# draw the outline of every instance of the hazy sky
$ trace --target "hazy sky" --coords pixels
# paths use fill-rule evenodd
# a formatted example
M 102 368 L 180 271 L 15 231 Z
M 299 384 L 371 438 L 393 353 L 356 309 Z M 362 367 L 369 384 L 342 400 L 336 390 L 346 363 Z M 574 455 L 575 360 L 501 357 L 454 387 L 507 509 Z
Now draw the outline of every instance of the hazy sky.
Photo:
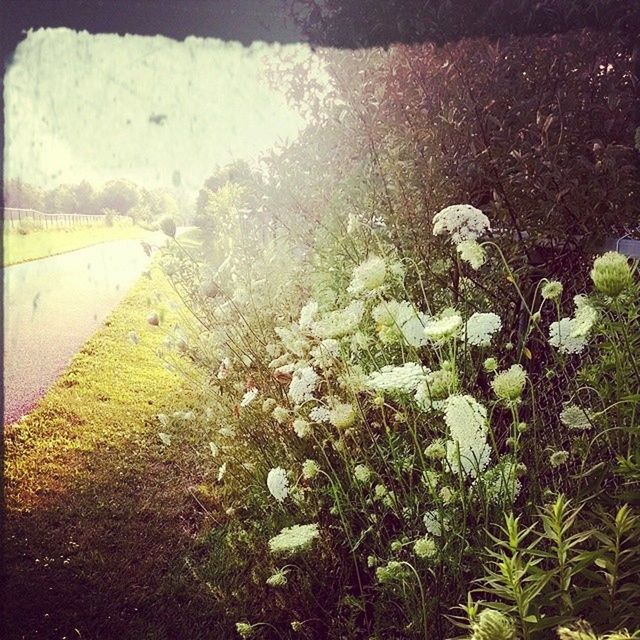
M 304 123 L 301 117 L 288 107 L 283 97 L 264 82 L 264 56 L 272 56 L 283 46 L 257 43 L 249 47 L 212 39 L 189 38 L 182 43 L 162 37 L 95 35 L 63 29 L 48 29 L 31 32 L 19 46 L 5 77 L 5 173 L 8 178 L 16 177 L 45 187 L 87 179 L 97 184 L 116 177 L 126 177 L 149 187 L 171 185 L 174 172 L 178 171 L 187 190 L 197 190 L 216 165 L 240 158 L 251 159 L 280 140 L 295 137 Z M 286 45 L 300 56 L 310 55 L 304 45 Z

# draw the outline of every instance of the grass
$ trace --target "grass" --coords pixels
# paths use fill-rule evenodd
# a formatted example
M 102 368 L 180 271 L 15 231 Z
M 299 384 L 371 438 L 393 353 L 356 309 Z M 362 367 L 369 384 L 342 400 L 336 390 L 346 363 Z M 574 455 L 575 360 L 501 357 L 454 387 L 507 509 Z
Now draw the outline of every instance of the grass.
M 108 241 L 124 239 L 139 239 L 144 237 L 148 232 L 140 227 L 132 225 L 126 226 L 115 226 L 77 227 L 54 229 L 37 229 L 23 235 L 13 231 L 4 233 L 3 242 L 4 247 L 3 256 L 3 266 L 13 265 L 67 252 Z
M 179 320 L 169 283 L 155 266 L 149 278 L 143 277 L 97 333 L 88 342 L 30 415 L 5 429 L 6 524 L 5 557 L 7 576 L 4 604 L 7 617 L 4 638 L 82 638 L 155 639 L 208 637 L 215 620 L 206 596 L 183 559 L 207 516 L 207 510 L 190 487 L 200 485 L 211 464 L 211 457 L 186 421 L 174 429 L 172 447 L 162 444 L 156 414 L 187 408 L 190 399 L 182 378 L 166 368 L 156 354 L 165 337 L 164 328 Z M 148 326 L 145 318 L 151 310 L 160 311 L 161 327 Z M 140 335 L 138 345 L 128 339 L 130 330 Z M 199 380 L 196 369 L 186 372 Z

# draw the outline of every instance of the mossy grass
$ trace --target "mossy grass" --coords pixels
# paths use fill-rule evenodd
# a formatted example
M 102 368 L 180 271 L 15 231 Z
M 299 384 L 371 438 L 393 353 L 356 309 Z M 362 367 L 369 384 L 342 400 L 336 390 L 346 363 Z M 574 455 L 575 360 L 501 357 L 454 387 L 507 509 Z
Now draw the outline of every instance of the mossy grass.
M 135 225 L 116 225 L 111 227 L 105 226 L 76 227 L 49 229 L 37 229 L 24 234 L 5 230 L 3 238 L 3 266 L 8 266 L 64 253 L 108 241 L 127 239 L 142 239 L 148 232 L 144 229 Z
M 189 395 L 182 378 L 165 367 L 157 352 L 179 313 L 171 288 L 160 271 L 153 267 L 149 278 L 142 277 L 102 327 L 86 344 L 29 416 L 5 428 L 6 520 L 5 556 L 8 579 L 5 602 L 9 637 L 54 637 L 183 638 L 198 637 L 213 624 L 211 609 L 200 602 L 193 576 L 181 557 L 206 517 L 206 510 L 188 489 L 196 476 L 200 482 L 208 456 L 190 443 L 189 423 L 183 423 L 171 447 L 163 444 L 156 414 L 189 407 Z M 148 325 L 146 316 L 156 310 L 162 319 L 159 327 Z

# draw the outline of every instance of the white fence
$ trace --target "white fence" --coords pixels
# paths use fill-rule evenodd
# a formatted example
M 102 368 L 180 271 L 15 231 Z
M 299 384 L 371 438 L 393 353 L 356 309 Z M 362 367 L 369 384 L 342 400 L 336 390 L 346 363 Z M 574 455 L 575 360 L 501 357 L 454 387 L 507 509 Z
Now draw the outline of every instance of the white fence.
M 4 224 L 5 230 L 16 230 L 21 226 L 32 226 L 38 228 L 44 228 L 67 227 L 80 225 L 87 226 L 98 226 L 106 224 L 106 215 L 71 214 L 53 213 L 46 213 L 31 209 L 25 209 L 4 207 Z M 113 220 L 114 224 L 119 225 L 130 223 L 133 221 L 127 216 L 114 216 Z

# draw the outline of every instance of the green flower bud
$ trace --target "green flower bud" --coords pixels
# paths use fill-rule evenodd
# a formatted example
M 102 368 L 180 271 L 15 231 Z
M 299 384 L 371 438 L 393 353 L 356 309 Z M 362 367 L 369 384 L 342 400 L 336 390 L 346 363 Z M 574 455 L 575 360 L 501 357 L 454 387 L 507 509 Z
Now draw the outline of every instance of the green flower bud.
M 631 285 L 632 281 L 631 270 L 629 266 L 627 258 L 622 254 L 615 252 L 607 252 L 595 260 L 590 274 L 596 288 L 600 292 L 612 297 L 616 297 Z

